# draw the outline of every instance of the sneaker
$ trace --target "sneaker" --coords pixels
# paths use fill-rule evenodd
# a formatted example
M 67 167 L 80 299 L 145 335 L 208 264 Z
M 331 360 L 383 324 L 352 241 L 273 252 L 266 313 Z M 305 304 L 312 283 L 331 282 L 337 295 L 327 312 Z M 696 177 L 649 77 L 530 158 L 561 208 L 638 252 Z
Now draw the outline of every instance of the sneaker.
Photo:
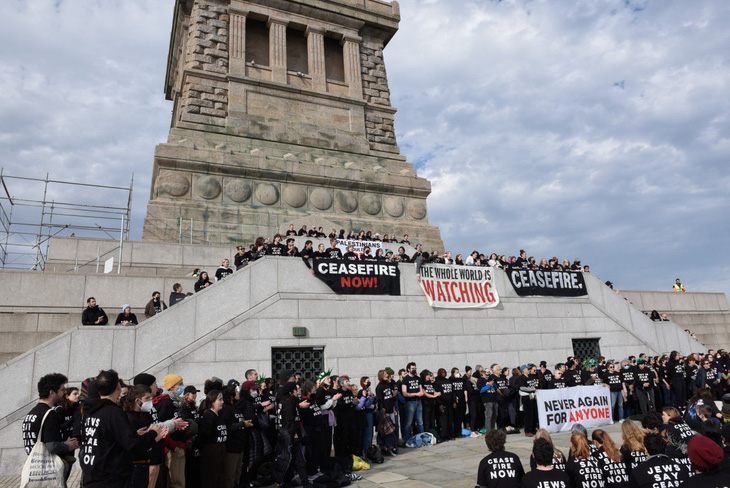
M 526 432 L 525 435 L 527 437 L 534 437 L 535 435 L 534 433 L 530 433 Z
M 479 437 L 479 434 L 476 432 L 471 432 L 471 433 L 470 437 L 475 438 L 475 437 Z

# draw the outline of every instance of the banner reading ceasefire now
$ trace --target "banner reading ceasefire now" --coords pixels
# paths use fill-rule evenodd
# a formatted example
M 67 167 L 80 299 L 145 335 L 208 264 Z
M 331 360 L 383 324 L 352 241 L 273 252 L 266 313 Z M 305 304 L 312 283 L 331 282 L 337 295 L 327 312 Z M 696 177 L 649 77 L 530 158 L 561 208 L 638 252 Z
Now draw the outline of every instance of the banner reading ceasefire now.
M 420 284 L 431 306 L 437 308 L 488 308 L 497 306 L 499 299 L 496 288 L 493 282 L 493 268 L 487 267 L 460 266 L 436 264 L 426 264 L 420 267 Z

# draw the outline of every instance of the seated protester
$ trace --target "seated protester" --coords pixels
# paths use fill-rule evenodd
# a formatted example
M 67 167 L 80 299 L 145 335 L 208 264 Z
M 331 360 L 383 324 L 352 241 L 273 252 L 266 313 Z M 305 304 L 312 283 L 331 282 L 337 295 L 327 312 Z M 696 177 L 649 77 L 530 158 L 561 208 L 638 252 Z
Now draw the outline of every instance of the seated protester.
M 192 296 L 192 293 L 188 292 L 187 294 L 183 293 L 183 289 L 181 283 L 175 283 L 173 286 L 173 290 L 170 295 L 169 299 L 170 303 L 170 307 L 182 301 L 188 296 Z
M 44 442 L 50 453 L 60 456 L 64 463 L 64 478 L 68 480 L 73 462 L 74 451 L 79 448 L 79 441 L 73 437 L 65 439 L 63 426 L 64 418 L 55 407 L 65 398 L 67 377 L 58 373 L 52 373 L 42 377 L 37 384 L 37 389 L 39 396 L 39 403 L 23 418 L 22 429 L 23 442 L 26 454 L 30 454 L 37 441 Z
M 546 487 L 555 488 L 571 488 L 572 486 L 570 477 L 566 472 L 556 469 L 552 466 L 553 454 L 553 447 L 551 443 L 546 440 L 541 438 L 536 438 L 533 446 L 532 455 L 536 463 L 536 468 L 527 473 L 523 476 L 520 484 L 521 488 L 542 488 Z
M 151 300 L 147 304 L 145 308 L 145 317 L 150 318 L 155 315 L 167 309 L 167 305 L 161 300 L 159 291 L 153 292 Z
M 602 472 L 597 460 L 591 456 L 589 445 L 585 436 L 580 433 L 573 433 L 570 438 L 571 450 L 572 455 L 569 459 L 566 465 L 566 471 L 569 475 L 572 481 L 574 488 L 603 488 L 605 485 Z
M 596 456 L 600 470 L 601 469 L 606 488 L 625 488 L 629 486 L 629 480 L 625 465 L 620 451 L 611 438 L 606 432 L 600 429 L 595 429 L 592 434 L 592 438 L 594 445 L 598 448 Z
M 627 474 L 631 474 L 632 470 L 642 463 L 647 460 L 647 454 L 643 443 L 645 435 L 643 431 L 630 419 L 626 419 L 621 425 L 622 439 L 623 443 L 620 449 L 621 454 L 626 467 Z
M 681 487 L 698 488 L 717 488 L 730 486 L 730 474 L 720 470 L 724 454 L 722 448 L 706 437 L 698 435 L 690 439 L 688 446 L 688 454 L 692 464 L 695 475 L 689 480 L 683 483 Z
M 407 263 L 411 261 L 409 256 L 405 253 L 405 248 L 401 245 L 398 249 L 398 254 L 395 258 L 396 261 Z
M 113 369 L 99 372 L 94 382 L 100 398 L 87 398 L 83 405 L 83 426 L 87 435 L 82 448 L 85 455 L 80 457 L 80 463 L 84 488 L 122 488 L 128 485 L 133 472 L 133 454 L 146 451 L 167 434 L 167 429 L 161 424 L 152 424 L 142 436 L 132 427 L 126 414 L 118 405 L 121 387 L 118 374 Z
M 665 453 L 666 443 L 660 434 L 649 433 L 644 438 L 644 446 L 649 458 L 631 470 L 629 477 L 631 487 L 642 488 L 652 488 L 656 487 L 658 482 L 663 482 L 663 487 L 670 487 L 685 486 L 682 484 L 689 479 L 689 474 L 686 469 L 668 457 Z M 661 479 L 657 481 L 656 476 L 661 472 Z
M 372 231 L 368 230 L 366 233 L 364 240 L 367 241 L 371 241 L 373 240 Z
M 499 263 L 498 266 L 505 269 L 512 267 L 510 262 L 507 258 L 506 255 L 501 255 L 499 259 Z
M 302 226 L 298 232 L 298 236 L 308 236 L 307 227 L 306 225 L 302 225 Z
M 552 467 L 558 470 L 565 471 L 566 469 L 566 459 L 564 454 L 554 446 L 551 436 L 545 429 L 538 429 L 535 435 L 535 440 L 543 439 L 549 442 L 553 450 Z M 537 463 L 534 455 L 531 455 L 530 460 L 530 469 L 533 470 L 537 469 Z
M 281 242 L 281 235 L 277 233 L 274 237 L 274 242 L 268 247 L 267 251 L 267 255 L 276 256 L 282 256 L 285 254 L 286 248 Z
M 285 236 L 288 237 L 293 236 L 297 236 L 297 231 L 294 230 L 294 225 L 292 224 L 290 224 L 288 229 L 286 232 Z
M 661 319 L 660 315 L 657 310 L 652 310 L 649 317 L 652 321 L 661 321 Z
M 538 268 L 538 269 L 543 270 L 548 270 L 550 267 L 548 263 L 546 258 L 542 258 L 539 263 Z
M 371 254 L 371 249 L 369 246 L 365 246 L 364 250 L 363 248 L 363 253 L 360 257 L 361 260 L 366 261 L 377 261 L 376 257 Z M 382 249 L 378 249 L 379 252 Z
M 398 241 L 395 235 L 396 234 L 391 234 L 390 241 L 392 243 L 398 243 Z
M 312 267 L 310 261 L 315 259 L 315 255 L 316 251 L 313 248 L 313 244 L 311 240 L 307 240 L 303 249 L 299 252 L 298 256 L 301 257 L 305 265 L 312 271 Z M 321 243 L 320 246 L 325 247 Z
M 375 233 L 370 240 L 373 241 L 378 241 L 378 242 L 382 241 L 381 236 L 379 233 Z M 387 235 L 386 236 L 387 238 Z
M 426 252 L 422 250 L 422 244 L 418 243 L 416 245 L 416 251 L 412 257 L 411 257 L 410 261 L 418 264 L 421 263 L 429 263 L 430 255 Z
M 194 285 L 194 289 L 196 293 L 212 285 L 212 283 L 210 280 L 206 271 L 201 271 L 198 280 Z
M 399 241 L 403 244 L 405 244 L 410 245 L 409 236 L 408 234 L 405 234 L 403 238 L 403 240 Z
M 380 262 L 386 261 L 386 259 L 384 251 L 382 248 L 380 248 L 376 250 L 375 259 L 374 257 L 375 261 L 382 261 Z
M 392 250 L 388 249 L 385 254 L 385 261 L 388 262 L 392 262 L 396 261 L 396 258 L 394 257 L 393 252 Z
M 719 419 L 722 419 L 722 414 L 716 405 L 713 399 L 710 390 L 706 388 L 699 388 L 696 395 L 689 400 L 684 417 L 684 418 L 687 423 L 693 430 L 697 431 L 701 428 L 702 420 L 699 416 L 699 408 L 702 406 L 706 406 L 710 407 L 712 411 L 712 415 Z
M 318 237 L 318 231 L 316 227 L 317 226 L 311 226 L 309 232 L 308 230 L 307 236 L 310 237 L 314 238 Z
M 367 240 L 366 237 L 365 232 L 366 231 L 362 230 L 357 234 L 358 235 L 354 238 L 361 241 Z
M 87 306 L 82 313 L 82 325 L 101 326 L 107 325 L 109 321 L 103 309 L 97 305 L 94 297 L 89 297 L 87 300 Z
M 510 452 L 504 450 L 506 439 L 506 434 L 498 430 L 488 430 L 485 435 L 485 442 L 491 454 L 482 459 L 479 465 L 477 476 L 477 485 L 481 488 L 519 488 L 521 479 L 524 475 L 524 469 L 518 456 Z
M 295 245 L 295 240 L 292 238 L 288 238 L 286 242 L 286 248 L 284 252 L 284 255 L 290 257 L 295 257 L 299 255 L 299 251 L 297 247 Z
M 244 246 L 237 246 L 237 251 L 234 257 L 234 266 L 236 270 L 238 270 L 248 265 L 249 261 L 253 261 L 253 257 L 250 251 L 245 250 Z
M 532 256 L 530 256 L 527 261 L 527 266 L 526 264 L 527 269 L 529 269 L 534 270 L 538 268 L 535 258 Z
M 319 226 L 317 230 L 317 234 L 316 237 L 319 238 L 325 238 L 326 236 L 326 234 L 325 234 L 322 226 Z
M 463 266 L 464 264 L 463 257 L 462 259 L 462 254 L 457 254 L 454 260 L 454 264 L 459 266 Z
M 677 463 L 686 467 L 689 476 L 693 472 L 690 460 L 687 455 L 687 449 L 688 441 L 697 434 L 679 417 L 676 417 L 676 422 L 664 424 L 666 437 L 668 444 L 665 449 L 665 454 Z
M 320 243 L 317 250 L 313 254 L 313 258 L 315 261 L 321 259 L 329 259 L 329 254 L 326 250 L 324 244 Z
M 526 252 L 522 249 L 521 249 L 519 253 L 519 257 L 516 258 L 512 264 L 513 269 L 514 268 L 526 268 L 528 263 Z
M 720 467 L 723 472 L 730 473 L 730 423 L 724 423 L 721 429 L 721 433 L 723 442 L 724 457 Z
M 337 237 L 339 239 L 345 239 L 345 230 L 343 229 L 341 229 Z
M 345 239 L 348 240 L 356 240 L 358 239 L 358 235 L 357 234 L 354 230 L 350 230 Z
M 341 250 L 337 246 L 337 239 L 330 239 L 330 247 L 326 251 L 327 255 L 327 259 L 344 259 Z M 348 246 L 348 248 L 352 246 Z
M 582 271 L 583 267 L 582 268 L 580 259 L 576 258 L 573 263 L 570 267 L 570 270 L 575 271 Z
M 122 326 L 138 325 L 138 321 L 136 315 L 131 312 L 131 307 L 129 304 L 125 304 L 122 309 L 122 313 L 118 314 L 118 315 L 115 321 L 115 325 L 124 325 Z

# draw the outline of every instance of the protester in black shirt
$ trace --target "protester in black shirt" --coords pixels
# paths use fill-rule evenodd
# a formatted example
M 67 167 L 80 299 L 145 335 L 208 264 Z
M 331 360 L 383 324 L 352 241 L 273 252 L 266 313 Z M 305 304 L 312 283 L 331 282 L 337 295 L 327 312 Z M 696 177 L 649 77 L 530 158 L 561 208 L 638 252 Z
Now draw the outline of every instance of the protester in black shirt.
M 397 261 L 406 263 L 410 262 L 410 258 L 409 257 L 405 252 L 405 248 L 401 246 L 401 247 L 398 248 L 398 254 L 395 259 Z
M 400 387 L 400 392 L 405 400 L 404 419 L 402 436 L 405 441 L 411 438 L 412 427 L 415 422 L 415 430 L 413 433 L 423 433 L 422 406 L 421 399 L 423 396 L 423 389 L 417 371 L 415 362 L 410 362 L 407 366 L 407 374 L 402 379 L 402 383 Z
M 241 477 L 243 464 L 244 452 L 246 445 L 246 434 L 244 429 L 253 425 L 252 420 L 245 420 L 243 412 L 238 404 L 239 394 L 235 385 L 231 385 L 224 387 L 222 391 L 223 404 L 221 409 L 219 415 L 225 422 L 228 438 L 226 442 L 226 452 L 223 470 L 223 487 L 237 486 Z
M 420 375 L 424 395 L 421 399 L 422 407 L 422 415 L 424 431 L 428 432 L 433 428 L 435 428 L 435 416 L 436 400 L 440 395 L 434 390 L 434 378 L 433 373 L 428 370 L 423 370 Z
M 521 479 L 524 475 L 524 469 L 518 456 L 510 452 L 504 451 L 506 436 L 503 432 L 496 430 L 488 430 L 485 435 L 485 441 L 487 446 L 491 453 L 480 461 L 477 476 L 477 485 L 481 488 L 519 488 Z
M 548 389 L 553 389 L 566 388 L 567 386 L 565 378 L 563 377 L 562 370 L 556 369 L 553 374 L 553 378 L 550 381 L 548 385 Z
M 152 406 L 152 394 L 149 387 L 142 385 L 137 385 L 130 388 L 123 406 L 132 429 L 136 431 L 149 428 L 153 422 L 152 416 L 149 412 Z M 133 469 L 131 478 L 129 488 L 146 488 L 149 484 L 149 475 L 150 461 L 152 453 L 152 447 L 155 447 L 157 451 L 164 453 L 162 444 L 158 440 L 151 448 L 143 449 L 133 450 L 132 455 Z
M 396 426 L 398 422 L 396 406 L 397 397 L 392 387 L 392 376 L 385 370 L 379 370 L 378 377 L 379 382 L 375 389 L 376 397 L 376 401 L 378 412 L 375 419 L 377 434 L 377 444 L 382 450 L 384 455 L 389 455 L 397 450 L 398 440 L 398 431 Z M 384 416 L 388 416 L 392 425 L 392 431 L 388 432 L 386 426 L 387 422 L 382 421 Z
M 115 325 L 124 325 L 122 326 L 138 325 L 137 315 L 131 312 L 131 307 L 128 303 L 122 306 L 122 313 L 118 314 L 118 315 L 115 321 Z
M 132 474 L 132 453 L 145 451 L 167 434 L 167 429 L 161 424 L 152 425 L 146 433 L 139 435 L 132 427 L 125 413 L 117 405 L 121 391 L 121 387 L 118 375 L 114 370 L 100 371 L 94 382 L 100 398 L 87 398 L 83 405 L 83 426 L 86 436 L 81 448 L 80 463 L 85 488 L 124 488 Z
M 87 306 L 82 313 L 82 325 L 92 325 L 103 326 L 108 324 L 108 317 L 102 308 L 97 305 L 94 297 L 89 297 L 87 300 Z
M 611 410 L 613 418 L 617 420 L 623 420 L 623 400 L 626 395 L 626 391 L 625 386 L 622 380 L 622 374 L 615 369 L 615 364 L 611 362 L 607 365 L 607 369 L 604 373 L 602 379 L 603 383 L 609 386 L 611 397 Z
M 282 238 L 280 234 L 276 234 L 274 237 L 274 241 L 273 244 L 269 245 L 267 251 L 267 255 L 277 256 L 281 256 L 285 255 L 286 248 L 287 247 L 280 243 Z
M 24 418 L 22 424 L 23 442 L 26 454 L 30 454 L 37 441 L 43 442 L 50 453 L 60 456 L 64 462 L 66 480 L 69 476 L 74 452 L 79 446 L 78 439 L 71 437 L 65 438 L 63 425 L 65 420 L 54 407 L 65 399 L 66 391 L 65 385 L 68 380 L 66 376 L 58 373 L 44 375 L 39 381 L 37 385 L 39 396 L 39 402 Z M 41 424 L 44 429 L 41 433 Z
M 538 377 L 540 381 L 539 389 L 548 389 L 550 382 L 553 378 L 553 374 L 547 367 L 547 362 L 543 360 L 544 361 L 540 361 L 538 373 Z
M 571 478 L 574 488 L 603 488 L 605 485 L 602 472 L 599 466 L 596 458 L 592 458 L 589 446 L 586 437 L 580 433 L 573 433 L 570 438 L 571 450 L 571 455 L 566 465 L 566 472 Z
M 537 375 L 537 367 L 533 364 L 525 365 L 521 368 L 523 373 L 517 381 L 517 385 L 524 409 L 524 432 L 527 437 L 533 437 L 536 431 L 538 423 L 536 393 L 535 392 L 539 385 L 539 379 Z
M 230 267 L 230 263 L 228 259 L 223 259 L 220 267 L 216 269 L 215 278 L 216 282 L 221 281 L 225 278 L 233 274 L 234 270 Z
M 253 257 L 250 251 L 246 251 L 243 246 L 237 246 L 237 252 L 234 258 L 234 265 L 237 271 L 238 270 L 248 265 L 249 261 L 253 260 Z
M 637 361 L 637 365 L 634 371 L 635 380 L 634 381 L 634 389 L 636 393 L 641 413 L 644 414 L 651 410 L 655 410 L 655 402 L 653 384 L 653 376 L 651 371 L 646 366 L 646 360 L 640 357 Z
M 351 390 L 349 376 L 343 375 L 337 378 L 338 388 L 338 392 L 341 396 L 334 409 L 337 423 L 334 429 L 333 442 L 336 457 L 351 458 L 355 451 L 356 434 L 355 413 L 355 398 Z
M 479 428 L 481 400 L 477 386 L 478 378 L 473 376 L 474 370 L 469 366 L 465 366 L 465 387 L 468 397 L 469 428 L 471 431 L 471 437 L 477 437 L 479 436 L 478 432 Z
M 198 439 L 200 447 L 201 478 L 204 482 L 206 487 L 223 488 L 223 478 L 226 455 L 226 442 L 228 438 L 227 426 L 225 420 L 220 414 L 223 404 L 223 397 L 219 390 L 211 390 L 206 397 L 206 407 L 200 418 Z
M 453 427 L 453 415 L 455 404 L 452 382 L 447 378 L 447 374 L 445 368 L 440 368 L 437 372 L 437 376 L 434 383 L 434 390 L 440 394 L 436 404 L 438 409 L 437 414 L 441 438 L 444 440 L 450 440 L 455 438 L 455 434 L 452 429 Z
M 298 236 L 307 236 L 307 227 L 306 225 L 302 225 L 302 226 L 298 232 Z
M 644 444 L 646 452 L 649 456 L 647 460 L 643 462 L 631 470 L 629 477 L 631 487 L 642 488 L 655 488 L 674 487 L 679 486 L 689 478 L 689 474 L 686 469 L 665 455 L 665 450 L 666 444 L 663 438 L 659 434 L 649 433 L 644 438 Z
M 674 397 L 674 406 L 678 408 L 684 408 L 687 400 L 686 391 L 685 366 L 680 361 L 680 354 L 676 351 L 672 351 L 670 354 L 669 360 L 666 367 L 667 379 L 672 393 Z
M 294 230 L 294 225 L 292 224 L 290 224 L 288 229 L 286 232 L 286 237 L 295 236 L 297 235 L 297 231 Z
M 453 431 L 456 437 L 461 437 L 468 398 L 467 385 L 468 379 L 462 378 L 458 368 L 452 368 L 450 377 L 453 387 L 456 405 L 454 410 L 453 427 Z
M 319 375 L 320 385 L 316 392 L 316 401 L 319 407 L 328 418 L 328 423 L 323 427 L 322 442 L 318 451 L 322 456 L 317 463 L 320 467 L 329 456 L 332 449 L 333 439 L 333 427 L 336 423 L 334 409 L 339 401 L 342 397 L 342 393 L 338 392 L 333 389 L 333 381 L 330 375 L 331 370 L 324 372 Z
M 286 241 L 286 247 L 284 253 L 285 256 L 290 257 L 294 257 L 299 256 L 299 251 L 298 249 L 295 245 L 295 240 L 292 238 L 288 238 Z
M 330 247 L 326 251 L 328 259 L 344 259 L 341 250 L 337 246 L 337 239 L 330 239 Z
M 170 306 L 172 306 L 182 301 L 188 296 L 192 296 L 192 293 L 183 294 L 182 284 L 176 282 L 173 286 L 173 290 L 171 293 L 169 298 Z
M 313 244 L 311 240 L 307 240 L 303 249 L 299 252 L 298 256 L 301 257 L 305 265 L 314 273 L 313 269 L 310 263 L 310 260 L 314 260 L 316 253 L 313 248 Z M 320 246 L 325 246 L 321 244 Z
M 347 260 L 356 261 L 360 260 L 360 256 L 355 253 L 354 252 L 354 248 L 352 245 L 348 245 L 347 248 L 347 252 L 344 254 L 343 259 Z
M 280 389 L 278 395 L 280 399 L 277 403 L 277 418 L 278 432 L 276 450 L 276 459 L 274 463 L 274 477 L 278 486 L 290 485 L 295 471 L 299 476 L 302 487 L 311 487 L 306 470 L 306 463 L 303 456 L 301 446 L 301 430 L 299 412 L 299 408 L 305 409 L 309 407 L 309 402 L 299 402 L 297 395 L 298 385 L 292 382 L 287 382 Z
M 161 300 L 159 291 L 153 292 L 151 300 L 147 304 L 145 308 L 145 317 L 150 318 L 155 315 L 167 309 L 167 305 Z
M 498 379 L 498 375 L 501 371 L 498 365 L 493 364 L 491 369 L 494 374 L 487 377 L 486 375 L 480 377 L 477 382 L 477 387 L 479 391 L 481 401 L 484 407 L 485 417 L 485 429 L 489 431 L 495 428 L 499 414 L 497 386 Z
M 553 447 L 551 443 L 545 439 L 537 438 L 534 443 L 532 453 L 537 465 L 537 467 L 523 476 L 520 484 L 521 488 L 543 488 L 547 487 L 554 488 L 572 488 L 571 482 L 570 478 L 566 472 L 554 468 L 552 464 L 553 458 Z
M 212 285 L 212 283 L 209 278 L 207 271 L 201 271 L 198 279 L 194 285 L 194 289 L 196 293 Z
M 608 433 L 600 429 L 593 430 L 591 438 L 597 449 L 595 456 L 604 479 L 606 488 L 628 488 L 629 484 L 629 480 L 625 462 L 624 462 L 620 451 L 611 438 Z

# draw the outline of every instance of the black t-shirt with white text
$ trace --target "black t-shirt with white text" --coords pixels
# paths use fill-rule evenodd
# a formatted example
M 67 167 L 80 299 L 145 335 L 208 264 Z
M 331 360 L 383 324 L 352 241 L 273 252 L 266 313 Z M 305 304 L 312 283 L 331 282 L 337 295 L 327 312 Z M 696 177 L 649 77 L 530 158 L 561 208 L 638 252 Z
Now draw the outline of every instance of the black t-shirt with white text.
M 525 474 L 522 479 L 520 484 L 521 488 L 572 488 L 572 484 L 569 475 L 564 471 L 553 469 L 546 471 L 535 469 Z
M 495 488 L 519 488 L 521 479 L 525 473 L 519 457 L 512 453 L 503 450 L 494 452 L 482 459 L 479 465 L 477 477 L 477 483 L 480 487 Z
M 48 415 L 43 426 L 43 434 L 41 438 L 41 442 L 62 442 L 62 431 L 61 427 L 63 420 L 59 413 L 46 404 L 39 402 L 23 419 L 22 427 L 23 441 L 26 454 L 30 453 L 37 440 L 43 418 L 47 411 L 52 410 Z
M 405 387 L 405 391 L 409 394 L 416 394 L 420 392 L 421 385 L 421 381 L 419 376 L 406 375 L 404 378 L 402 383 Z M 409 397 L 404 395 L 406 401 L 416 401 L 420 399 L 420 397 Z
M 576 458 L 569 459 L 566 465 L 566 471 L 569 475 L 573 483 L 573 488 L 603 488 L 605 485 L 602 472 L 596 459 L 590 458 L 580 460 Z
M 689 479 L 689 474 L 685 468 L 665 455 L 661 454 L 651 457 L 633 469 L 630 474 L 630 486 L 638 488 L 675 488 L 681 486 L 683 482 Z

